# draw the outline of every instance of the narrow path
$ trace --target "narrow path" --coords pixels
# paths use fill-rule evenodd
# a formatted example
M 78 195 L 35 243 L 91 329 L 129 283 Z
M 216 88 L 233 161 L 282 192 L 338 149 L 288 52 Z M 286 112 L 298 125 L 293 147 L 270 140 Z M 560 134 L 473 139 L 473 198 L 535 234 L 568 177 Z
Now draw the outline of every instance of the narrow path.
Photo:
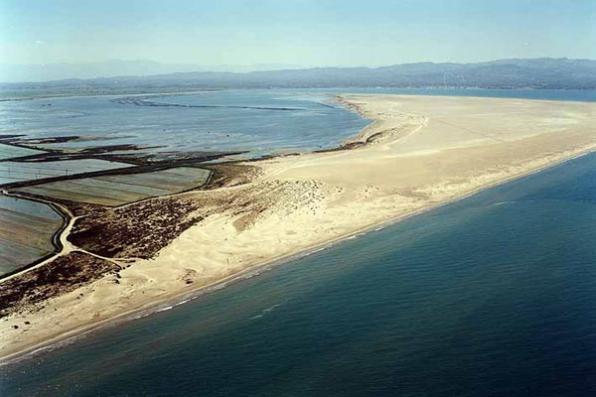
M 25 273 L 43 266 L 61 256 L 73 251 L 74 248 L 67 238 L 75 222 L 79 217 L 75 216 L 67 207 L 58 203 L 38 198 L 32 199 L 31 197 L 27 197 L 18 193 L 14 193 L 3 190 L 1 193 L 5 196 L 44 203 L 58 208 L 67 221 L 66 225 L 59 232 L 58 240 L 60 244 L 59 250 L 58 252 L 33 266 L 26 268 L 21 271 L 0 279 L 0 283 L 12 279 Z
M 37 201 L 54 206 L 59 209 L 62 214 L 67 220 L 67 224 L 59 233 L 58 239 L 60 244 L 58 252 L 33 266 L 25 268 L 23 270 L 0 279 L 0 284 L 3 282 L 24 274 L 32 270 L 37 269 L 53 261 L 59 257 L 74 252 L 84 253 L 99 259 L 107 261 L 120 267 L 125 267 L 124 263 L 130 263 L 142 258 L 110 258 L 93 253 L 79 247 L 71 243 L 68 239 L 68 237 L 76 221 L 87 215 L 76 216 L 65 206 L 56 202 L 40 198 L 33 198 L 17 193 L 9 192 L 3 188 L 1 194 L 28 200 Z M 202 185 L 185 191 L 168 194 L 161 196 L 154 196 L 123 204 L 114 208 L 123 209 L 135 204 L 157 198 L 165 198 L 179 196 L 183 195 L 195 190 L 199 189 L 209 183 L 213 177 L 213 173 L 210 169 L 210 173 Z M 417 132 L 428 124 L 428 117 L 415 114 L 405 114 L 405 115 L 423 119 L 417 125 L 397 140 L 398 141 Z M 395 125 L 388 128 L 381 129 L 364 138 L 364 147 L 372 143 L 370 138 L 375 135 L 391 135 L 399 125 Z M 331 158 L 339 158 L 348 154 L 353 149 L 344 149 L 333 152 L 329 152 Z M 130 171 L 131 168 L 98 171 L 101 173 L 111 174 L 121 172 L 123 170 Z M 69 176 L 68 179 L 79 179 L 91 175 L 79 174 L 77 175 Z M 155 165 L 151 166 L 145 166 L 147 173 L 149 168 L 156 170 L 161 169 L 161 165 Z M 142 166 L 135 167 L 137 172 Z M 42 183 L 50 182 L 50 180 L 44 180 Z M 268 178 L 275 177 L 275 175 L 269 175 Z M 235 188 L 236 186 L 226 188 Z
M 55 207 L 63 218 L 66 220 L 66 223 L 58 233 L 58 239 L 59 245 L 55 253 L 37 264 L 5 277 L 0 278 L 0 284 L 5 281 L 9 280 L 45 265 L 53 261 L 59 257 L 74 252 L 83 253 L 109 262 L 123 268 L 129 263 L 143 259 L 136 257 L 122 257 L 110 258 L 96 254 L 75 245 L 67 239 L 76 221 L 86 215 L 75 216 L 66 206 L 51 200 L 37 197 L 34 198 L 23 194 L 2 189 L 0 194 L 10 197 L 39 202 Z M 209 174 L 205 180 L 201 185 L 185 191 L 149 197 L 123 204 L 113 208 L 125 208 L 132 205 L 158 198 L 168 198 L 183 195 L 205 186 L 212 178 L 213 173 L 210 169 Z
M 21 199 L 40 202 L 57 207 L 62 213 L 67 220 L 66 226 L 59 232 L 58 238 L 60 245 L 58 252 L 33 266 L 27 268 L 23 270 L 0 279 L 0 284 L 6 281 L 22 275 L 28 272 L 39 268 L 53 261 L 59 257 L 74 252 L 80 252 L 109 262 L 123 268 L 126 262 L 137 260 L 140 258 L 109 258 L 90 252 L 71 243 L 68 239 L 68 237 L 76 221 L 83 216 L 75 216 L 66 206 L 52 201 L 39 198 L 34 199 L 17 193 L 8 192 L 3 190 L 1 194 L 9 197 L 13 197 Z

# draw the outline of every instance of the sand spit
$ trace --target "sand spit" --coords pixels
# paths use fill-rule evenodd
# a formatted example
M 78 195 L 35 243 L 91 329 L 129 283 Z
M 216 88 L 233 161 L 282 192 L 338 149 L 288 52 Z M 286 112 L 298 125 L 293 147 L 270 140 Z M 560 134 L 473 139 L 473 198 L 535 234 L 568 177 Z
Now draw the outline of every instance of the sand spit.
M 154 199 L 129 207 L 130 215 L 141 210 L 137 219 L 126 214 L 126 205 L 77 223 L 73 231 L 73 250 L 82 247 L 98 259 L 115 256 L 127 263 L 117 271 L 104 264 L 107 273 L 74 289 L 28 305 L 20 305 L 0 319 L 0 356 L 5 360 L 125 316 L 214 287 L 267 264 L 294 256 L 469 195 L 479 190 L 544 168 L 596 150 L 596 104 L 590 103 L 486 98 L 377 95 L 345 95 L 340 100 L 374 122 L 346 146 L 352 150 L 339 150 L 276 158 L 228 166 L 250 171 L 226 173 L 226 166 L 216 169 L 210 185 L 205 189 L 167 196 L 178 203 L 184 203 L 183 213 L 172 207 L 181 228 L 178 235 L 163 246 L 153 246 L 151 230 L 170 230 L 160 215 Z M 134 245 L 122 244 L 113 252 L 97 243 L 103 229 L 107 235 L 115 235 L 117 224 L 135 231 Z M 144 246 L 152 247 L 155 255 L 143 255 Z

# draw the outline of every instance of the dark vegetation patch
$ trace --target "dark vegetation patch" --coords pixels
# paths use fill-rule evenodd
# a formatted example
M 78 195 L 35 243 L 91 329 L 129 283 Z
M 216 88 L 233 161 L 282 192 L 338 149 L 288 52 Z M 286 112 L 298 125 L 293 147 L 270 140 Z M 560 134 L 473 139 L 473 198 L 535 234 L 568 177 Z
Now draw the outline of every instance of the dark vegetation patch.
M 223 187 L 228 187 L 242 185 L 250 182 L 259 172 L 257 167 L 251 166 L 245 164 L 225 163 L 227 164 L 207 165 L 201 165 L 201 168 L 209 169 L 212 173 L 208 182 L 204 187 L 204 190 L 211 190 Z
M 36 269 L 31 270 L 23 274 L 0 283 L 0 318 L 12 313 L 17 312 L 31 306 L 42 302 L 47 299 L 72 291 L 81 286 L 98 279 L 111 272 L 119 272 L 120 266 L 84 253 L 72 252 Z
M 76 221 L 68 238 L 75 245 L 90 252 L 109 257 L 151 258 L 159 251 L 187 229 L 203 219 L 205 212 L 199 215 L 196 211 L 208 205 L 213 205 L 215 200 L 200 200 L 195 197 L 173 196 L 153 198 L 114 208 L 98 206 L 87 208 L 88 212 Z M 238 186 L 249 182 L 257 172 L 255 167 L 236 164 L 204 166 L 212 172 L 211 178 L 203 189 L 214 189 L 226 186 Z M 216 205 L 223 209 L 226 203 L 222 202 Z
M 238 214 L 254 212 L 260 210 L 240 190 L 206 197 L 179 195 L 146 199 L 119 207 L 108 207 L 65 200 L 50 200 L 65 207 L 78 218 L 75 223 L 68 238 L 71 242 L 82 249 L 107 257 L 130 258 L 150 258 L 183 232 L 212 213 L 235 208 Z M 44 300 L 76 289 L 109 274 L 115 274 L 115 283 L 118 283 L 120 266 L 85 253 L 73 252 L 14 278 L 0 282 L 0 317 L 34 307 L 41 308 Z M 205 166 L 212 171 L 211 178 L 202 189 L 207 190 L 230 186 L 237 186 L 248 183 L 258 172 L 256 167 L 232 163 Z M 46 197 L 30 194 L 18 193 L 29 198 L 47 201 Z M 190 274 L 183 282 L 189 284 L 194 281 Z M 241 223 L 249 223 L 252 218 L 246 216 Z
M 108 257 L 125 257 L 150 258 L 184 231 L 203 218 L 191 213 L 199 208 L 199 203 L 194 200 L 172 197 L 145 200 L 121 207 L 96 209 L 91 214 L 76 220 L 68 239 L 77 246 L 91 252 Z

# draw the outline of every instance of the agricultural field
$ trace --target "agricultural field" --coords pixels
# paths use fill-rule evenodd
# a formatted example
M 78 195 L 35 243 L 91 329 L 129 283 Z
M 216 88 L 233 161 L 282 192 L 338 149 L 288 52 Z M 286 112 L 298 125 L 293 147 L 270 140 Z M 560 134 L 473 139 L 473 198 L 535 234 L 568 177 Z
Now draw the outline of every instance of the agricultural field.
M 110 206 L 116 206 L 146 198 L 188 190 L 203 185 L 208 178 L 210 171 L 201 168 L 185 167 L 179 167 L 165 170 L 143 173 L 111 175 L 84 178 L 53 182 L 21 188 L 17 191 L 44 196 L 55 199 L 61 199 Z
M 32 155 L 43 153 L 37 150 L 26 148 L 9 145 L 0 144 L 0 160 L 10 159 L 13 158 Z
M 54 251 L 52 243 L 52 236 L 60 227 L 62 223 L 62 218 L 54 209 L 43 203 L 0 195 L 0 276 L 30 263 Z
M 43 162 L 22 162 L 0 161 L 0 185 L 11 183 L 63 176 L 68 176 L 90 172 L 130 167 L 130 164 L 93 159 L 84 159 L 80 160 L 75 160 Z

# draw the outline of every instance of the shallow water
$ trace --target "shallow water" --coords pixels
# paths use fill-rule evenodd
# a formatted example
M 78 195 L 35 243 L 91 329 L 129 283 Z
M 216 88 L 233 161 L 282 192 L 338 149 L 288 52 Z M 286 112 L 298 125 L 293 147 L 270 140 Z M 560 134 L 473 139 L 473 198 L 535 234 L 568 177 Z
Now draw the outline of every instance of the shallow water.
M 172 309 L 89 335 L 73 344 L 2 369 L 0 394 L 10 396 L 166 396 L 189 395 L 228 396 L 386 396 L 591 396 L 596 389 L 596 153 L 487 191 L 459 202 L 294 261 Z
M 84 136 L 93 140 L 46 145 L 50 147 L 66 148 L 124 144 L 164 146 L 151 151 L 250 151 L 252 156 L 281 152 L 318 149 L 336 146 L 362 129 L 369 122 L 332 101 L 330 96 L 312 93 L 302 95 L 282 90 L 225 90 L 182 95 L 144 96 L 128 97 L 136 100 L 120 100 L 124 97 L 103 96 L 58 98 L 0 102 L 0 134 L 24 134 L 29 137 Z
M 57 98 L 42 98 L 29 100 L 0 102 L 0 134 L 24 134 L 30 137 L 83 136 L 86 140 L 46 145 L 55 148 L 75 148 L 122 144 L 164 146 L 149 151 L 250 151 L 244 157 L 253 157 L 268 154 L 306 151 L 335 147 L 356 134 L 370 122 L 334 102 L 333 96 L 343 93 L 388 93 L 422 95 L 441 95 L 521 98 L 584 101 L 596 101 L 596 90 L 503 90 L 434 88 L 436 89 L 355 88 L 317 89 L 225 90 L 187 94 L 139 96 L 100 96 Z

